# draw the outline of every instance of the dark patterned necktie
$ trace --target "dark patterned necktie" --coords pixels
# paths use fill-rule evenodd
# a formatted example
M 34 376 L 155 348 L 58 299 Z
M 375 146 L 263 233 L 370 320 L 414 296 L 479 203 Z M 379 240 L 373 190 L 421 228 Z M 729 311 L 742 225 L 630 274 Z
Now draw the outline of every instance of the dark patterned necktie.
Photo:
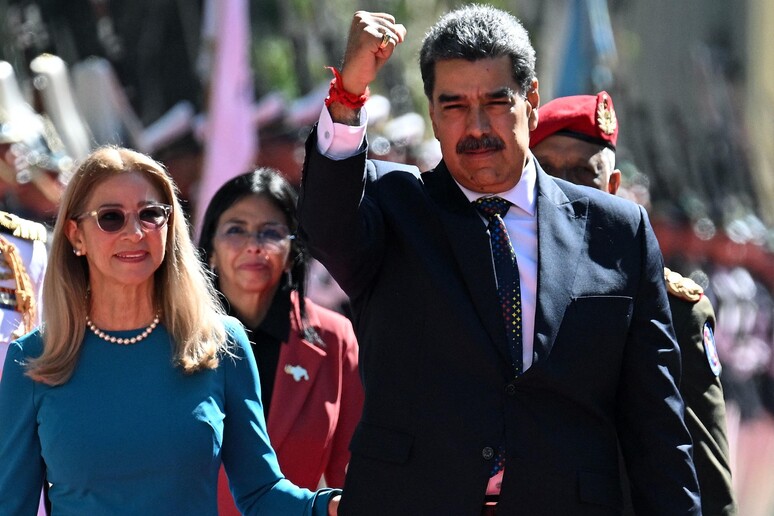
M 497 281 L 497 290 L 502 309 L 509 349 L 516 377 L 521 375 L 523 369 L 522 348 L 522 315 L 520 293 L 519 275 L 515 252 L 502 218 L 507 212 L 512 203 L 499 197 L 481 197 L 473 203 L 479 211 L 489 222 L 488 227 Z
M 497 290 L 504 320 L 510 354 L 516 378 L 522 373 L 523 366 L 522 351 L 522 317 L 519 275 L 515 252 L 502 217 L 506 214 L 512 204 L 508 201 L 499 197 L 483 197 L 475 200 L 474 205 L 481 214 L 489 221 L 488 227 L 497 283 Z M 505 458 L 505 447 L 499 446 L 490 475 L 491 478 L 504 468 Z

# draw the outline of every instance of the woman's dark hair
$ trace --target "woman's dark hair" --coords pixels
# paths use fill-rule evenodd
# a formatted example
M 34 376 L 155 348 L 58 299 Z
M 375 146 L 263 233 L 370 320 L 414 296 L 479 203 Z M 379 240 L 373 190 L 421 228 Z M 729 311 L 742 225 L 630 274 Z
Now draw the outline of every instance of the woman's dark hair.
M 217 230 L 218 221 L 224 212 L 236 203 L 247 196 L 256 195 L 264 197 L 274 204 L 284 215 L 291 234 L 296 235 L 298 227 L 296 212 L 297 192 L 278 170 L 267 167 L 263 167 L 236 177 L 225 183 L 214 195 L 208 205 L 203 218 L 199 241 L 200 254 L 205 264 L 209 267 L 210 257 L 213 250 L 213 239 Z M 305 305 L 305 294 L 308 260 L 308 255 L 299 238 L 295 238 L 291 241 L 290 258 L 290 273 L 285 273 L 285 284 L 291 289 L 297 291 L 301 318 L 300 325 L 302 337 L 313 342 L 323 343 L 314 328 L 309 325 Z

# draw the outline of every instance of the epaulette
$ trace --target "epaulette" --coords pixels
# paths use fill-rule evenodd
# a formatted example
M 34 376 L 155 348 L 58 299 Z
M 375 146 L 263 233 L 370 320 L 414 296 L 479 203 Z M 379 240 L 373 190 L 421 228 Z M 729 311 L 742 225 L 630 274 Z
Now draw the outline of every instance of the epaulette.
M 693 302 L 699 301 L 704 293 L 704 289 L 693 280 L 684 276 L 665 267 L 664 270 L 664 275 L 668 292 L 670 294 L 681 299 Z
M 32 330 L 37 319 L 37 312 L 34 288 L 22 259 L 16 246 L 10 241 L 0 235 L 0 257 L 3 261 L 6 269 L 10 274 L 9 280 L 13 279 L 15 284 L 13 288 L 0 287 L 0 302 L 2 306 L 21 314 L 21 320 L 19 325 L 12 333 L 13 340 Z
M 16 237 L 28 240 L 38 240 L 44 243 L 47 241 L 47 230 L 43 224 L 21 218 L 8 212 L 0 211 L 0 230 L 6 230 Z

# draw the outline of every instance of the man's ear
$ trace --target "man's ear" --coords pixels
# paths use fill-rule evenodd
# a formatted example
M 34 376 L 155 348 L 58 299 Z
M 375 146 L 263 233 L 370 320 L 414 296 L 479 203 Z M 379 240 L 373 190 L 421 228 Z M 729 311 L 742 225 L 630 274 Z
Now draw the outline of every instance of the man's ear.
M 620 187 L 621 179 L 621 174 L 620 170 L 616 169 L 611 174 L 609 178 L 607 188 L 609 193 L 615 195 Z
M 533 132 L 536 128 L 538 123 L 538 108 L 540 103 L 539 84 L 537 79 L 533 79 L 526 95 L 526 100 L 529 106 L 528 121 L 529 130 Z

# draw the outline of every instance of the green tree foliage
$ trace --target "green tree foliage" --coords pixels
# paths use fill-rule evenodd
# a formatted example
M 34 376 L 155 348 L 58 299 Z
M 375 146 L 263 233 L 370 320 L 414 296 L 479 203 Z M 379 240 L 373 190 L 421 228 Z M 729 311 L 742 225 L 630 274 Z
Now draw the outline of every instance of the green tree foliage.
M 271 91 L 280 90 L 291 98 L 304 94 L 331 77 L 325 66 L 340 66 L 352 17 L 355 11 L 362 10 L 391 13 L 408 28 L 408 38 L 372 87 L 374 91 L 389 96 L 399 110 L 406 110 L 418 102 L 422 102 L 422 90 L 417 61 L 419 47 L 425 31 L 443 13 L 466 2 L 449 0 L 368 0 L 360 2 L 353 0 L 251 0 L 251 16 L 253 47 L 252 57 L 255 74 L 256 93 L 259 97 Z M 486 2 L 493 5 L 514 10 L 503 0 Z

